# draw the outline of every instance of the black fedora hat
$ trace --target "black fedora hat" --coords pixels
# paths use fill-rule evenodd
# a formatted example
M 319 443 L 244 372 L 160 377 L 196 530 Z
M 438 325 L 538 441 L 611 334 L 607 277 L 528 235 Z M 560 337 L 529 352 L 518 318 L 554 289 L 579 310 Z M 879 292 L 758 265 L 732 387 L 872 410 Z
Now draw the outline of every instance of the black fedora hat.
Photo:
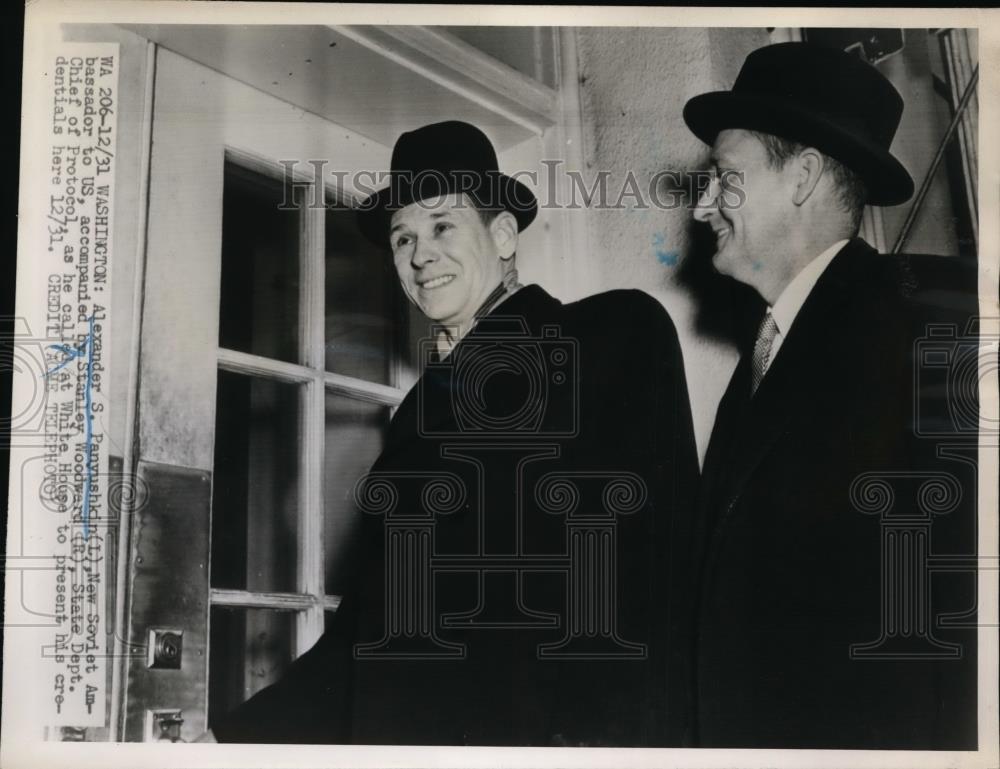
M 763 47 L 748 55 L 732 89 L 695 96 L 686 103 L 682 114 L 691 131 L 707 144 L 712 144 L 720 130 L 735 128 L 759 131 L 817 148 L 858 174 L 866 184 L 869 204 L 896 205 L 907 201 L 913 193 L 913 180 L 899 161 L 888 152 L 903 111 L 903 99 L 890 82 L 878 71 L 853 53 L 808 43 L 783 43 Z
M 410 204 L 457 192 L 467 193 L 478 208 L 508 210 L 516 217 L 520 230 L 524 230 L 535 218 L 538 208 L 536 198 L 529 188 L 515 179 L 499 172 L 496 152 L 488 137 L 477 127 L 461 121 L 448 121 L 428 125 L 402 134 L 394 146 L 391 161 L 389 186 L 376 192 L 361 202 L 358 208 L 359 227 L 369 240 L 383 246 L 387 244 L 392 213 Z

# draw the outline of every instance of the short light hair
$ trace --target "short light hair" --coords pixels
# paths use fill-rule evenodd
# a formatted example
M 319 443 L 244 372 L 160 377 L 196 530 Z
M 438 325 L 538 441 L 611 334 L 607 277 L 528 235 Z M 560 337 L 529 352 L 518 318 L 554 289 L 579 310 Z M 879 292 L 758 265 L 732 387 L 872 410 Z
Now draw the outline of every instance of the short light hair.
M 839 161 L 823 153 L 825 167 L 830 171 L 842 209 L 849 215 L 852 232 L 858 233 L 868 194 L 866 186 L 858 174 L 852 171 Z M 763 132 L 748 131 L 761 142 L 765 149 L 770 167 L 779 171 L 793 157 L 805 149 L 807 145 Z

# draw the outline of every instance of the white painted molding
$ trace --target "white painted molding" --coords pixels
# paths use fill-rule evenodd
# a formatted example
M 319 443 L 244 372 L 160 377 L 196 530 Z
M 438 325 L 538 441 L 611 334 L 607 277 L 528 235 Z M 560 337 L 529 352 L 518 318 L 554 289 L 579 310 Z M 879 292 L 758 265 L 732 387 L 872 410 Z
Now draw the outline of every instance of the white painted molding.
M 265 378 L 293 384 L 306 384 L 320 380 L 327 391 L 347 395 L 359 400 L 391 406 L 397 406 L 407 394 L 405 390 L 344 375 L 324 371 L 293 363 L 271 359 L 252 354 L 225 348 L 218 348 L 217 353 L 219 368 L 227 371 Z
M 334 31 L 398 63 L 440 85 L 540 135 L 544 130 L 559 120 L 558 95 L 556 91 L 518 72 L 445 31 L 421 26 L 378 26 L 340 25 L 329 27 Z
M 321 611 L 336 611 L 342 600 L 340 596 L 303 594 L 282 592 L 250 591 L 243 590 L 212 588 L 210 592 L 210 605 L 234 608 L 284 610 L 300 612 L 315 609 Z

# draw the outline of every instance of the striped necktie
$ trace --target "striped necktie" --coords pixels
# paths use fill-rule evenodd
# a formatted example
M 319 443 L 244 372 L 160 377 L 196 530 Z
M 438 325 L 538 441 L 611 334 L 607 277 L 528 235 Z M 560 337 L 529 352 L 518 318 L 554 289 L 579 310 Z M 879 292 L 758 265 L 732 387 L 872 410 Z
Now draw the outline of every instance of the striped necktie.
M 763 320 L 762 320 L 754 347 L 751 362 L 752 367 L 751 388 L 751 395 L 755 394 L 767 370 L 774 340 L 778 332 L 778 327 L 769 308 Z

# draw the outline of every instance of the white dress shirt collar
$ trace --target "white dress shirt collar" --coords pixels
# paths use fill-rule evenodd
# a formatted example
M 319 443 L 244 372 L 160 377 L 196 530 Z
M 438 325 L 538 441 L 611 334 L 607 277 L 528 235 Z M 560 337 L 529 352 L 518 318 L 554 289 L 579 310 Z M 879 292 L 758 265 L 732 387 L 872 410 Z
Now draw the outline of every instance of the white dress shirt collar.
M 770 310 L 778 327 L 779 334 L 786 336 L 795 319 L 818 280 L 837 254 L 849 241 L 845 239 L 834 243 L 805 266 L 784 289 Z
M 766 311 L 774 318 L 778 330 L 765 365 L 765 371 L 769 368 L 790 328 L 816 283 L 837 254 L 849 241 L 845 239 L 834 243 L 805 266 L 784 289 L 773 306 Z

